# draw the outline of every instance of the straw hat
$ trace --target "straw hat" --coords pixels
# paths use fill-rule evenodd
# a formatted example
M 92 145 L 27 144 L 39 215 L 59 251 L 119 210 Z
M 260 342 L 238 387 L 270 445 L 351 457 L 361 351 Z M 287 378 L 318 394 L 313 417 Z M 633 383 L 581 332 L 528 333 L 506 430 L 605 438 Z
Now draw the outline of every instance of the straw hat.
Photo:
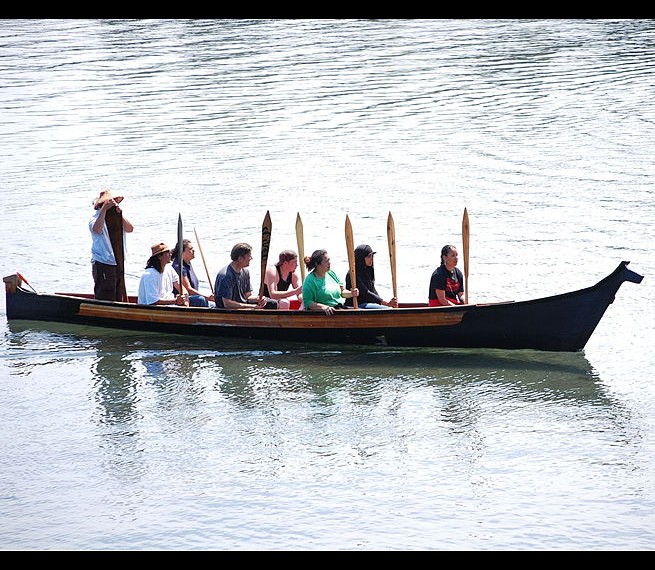
M 114 196 L 110 190 L 102 190 L 99 196 L 96 200 L 94 204 L 94 209 L 100 209 L 105 202 L 113 199 L 118 204 L 123 200 L 123 196 Z
M 151 256 L 153 257 L 158 255 L 166 251 L 171 251 L 170 247 L 168 247 L 165 243 L 161 242 L 151 246 L 151 250 L 152 252 Z

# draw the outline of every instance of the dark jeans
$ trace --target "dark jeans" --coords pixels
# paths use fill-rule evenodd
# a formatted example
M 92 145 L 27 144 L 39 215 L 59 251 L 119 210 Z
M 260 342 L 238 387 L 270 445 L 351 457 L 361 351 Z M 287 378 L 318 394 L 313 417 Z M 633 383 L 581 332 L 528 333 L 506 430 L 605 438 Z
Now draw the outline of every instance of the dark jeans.
M 125 290 L 124 277 L 124 272 L 115 265 L 109 265 L 98 262 L 92 262 L 92 273 L 94 281 L 94 294 L 96 299 L 115 301 L 128 300 L 123 298 Z

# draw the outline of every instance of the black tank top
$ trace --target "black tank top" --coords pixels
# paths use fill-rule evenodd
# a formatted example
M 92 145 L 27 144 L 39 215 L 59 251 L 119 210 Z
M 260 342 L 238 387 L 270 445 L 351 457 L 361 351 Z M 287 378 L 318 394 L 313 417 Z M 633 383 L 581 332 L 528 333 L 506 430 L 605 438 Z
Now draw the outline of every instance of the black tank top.
M 281 273 L 280 266 L 276 266 L 276 268 L 278 275 L 277 289 L 280 291 L 287 291 L 291 285 L 292 279 L 292 274 L 290 271 L 286 280 L 283 279 Z M 264 290 L 264 295 L 270 298 L 270 293 L 267 285 L 265 283 Z

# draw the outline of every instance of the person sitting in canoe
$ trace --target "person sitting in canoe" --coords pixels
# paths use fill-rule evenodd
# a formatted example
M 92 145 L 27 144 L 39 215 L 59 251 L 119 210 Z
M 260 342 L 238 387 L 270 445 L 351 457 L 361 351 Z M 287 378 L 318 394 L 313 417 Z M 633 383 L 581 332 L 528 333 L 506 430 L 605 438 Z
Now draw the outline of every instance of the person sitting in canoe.
M 331 270 L 329 254 L 325 249 L 320 249 L 313 252 L 311 256 L 304 259 L 308 273 L 303 283 L 302 295 L 304 308 L 309 310 L 322 311 L 327 315 L 332 315 L 335 309 L 342 309 L 346 307 L 341 300 L 359 296 L 358 288 L 346 289 L 335 272 Z
M 246 243 L 236 243 L 231 251 L 231 262 L 220 270 L 216 277 L 214 289 L 216 308 L 239 309 L 266 308 L 271 309 L 277 308 L 277 301 L 270 299 L 265 296 L 260 297 L 252 291 L 250 275 L 248 267 L 252 258 L 252 247 Z
M 354 251 L 355 257 L 355 271 L 357 288 L 359 292 L 357 299 L 359 308 L 366 309 L 387 309 L 398 306 L 397 299 L 393 296 L 388 302 L 384 301 L 377 291 L 375 284 L 374 257 L 375 253 L 370 245 L 364 244 L 357 246 Z M 350 289 L 352 284 L 351 273 L 348 269 L 345 279 L 345 285 L 346 289 Z M 345 305 L 349 307 L 353 306 L 352 298 L 346 298 Z
M 205 295 L 198 290 L 199 284 L 199 280 L 195 272 L 191 262 L 195 257 L 195 251 L 193 243 L 188 239 L 182 239 L 182 277 L 183 285 L 189 296 L 189 302 L 190 306 L 206 307 L 214 306 L 214 295 Z M 172 253 L 172 265 L 173 269 L 179 276 L 180 262 L 177 258 L 179 244 L 176 245 Z
M 299 308 L 302 296 L 302 286 L 299 276 L 296 271 L 298 264 L 298 255 L 295 251 L 289 250 L 283 250 L 279 255 L 279 261 L 273 265 L 269 266 L 266 271 L 264 281 L 264 295 L 272 299 L 277 300 L 279 309 Z
M 161 241 L 151 246 L 151 257 L 147 260 L 146 268 L 140 279 L 138 293 L 138 304 L 149 305 L 172 305 L 189 306 L 188 294 L 176 294 L 172 291 L 180 291 L 179 277 L 170 264 L 171 260 L 171 249 Z
M 464 304 L 463 298 L 464 294 L 464 281 L 462 272 L 456 267 L 458 260 L 458 253 L 455 245 L 445 245 L 441 251 L 441 264 L 431 275 L 429 290 L 429 298 L 428 302 L 429 306 L 459 305 Z

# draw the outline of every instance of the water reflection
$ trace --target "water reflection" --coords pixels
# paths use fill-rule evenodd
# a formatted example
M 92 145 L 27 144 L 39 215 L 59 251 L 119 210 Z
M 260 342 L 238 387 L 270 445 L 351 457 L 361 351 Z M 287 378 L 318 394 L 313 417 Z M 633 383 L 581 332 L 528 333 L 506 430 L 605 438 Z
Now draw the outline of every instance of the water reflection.
M 264 403 L 276 392 L 291 394 L 307 392 L 320 398 L 336 389 L 346 388 L 356 400 L 379 397 L 380 383 L 441 388 L 483 384 L 513 391 L 523 397 L 549 400 L 568 399 L 609 403 L 600 379 L 583 353 L 554 353 L 531 351 L 444 349 L 383 349 L 368 347 L 341 347 L 278 343 L 272 350 L 270 343 L 248 340 L 196 338 L 134 332 L 26 321 L 11 321 L 6 336 L 6 357 L 10 366 L 22 374 L 28 374 L 31 367 L 42 365 L 42 357 L 60 360 L 94 353 L 97 357 L 92 372 L 100 401 L 111 402 L 113 407 L 107 410 L 106 421 L 137 419 L 138 385 L 154 386 L 164 393 L 180 390 L 190 397 L 200 400 L 208 390 L 219 390 L 241 405 L 254 406 Z M 211 385 L 196 380 L 209 374 L 214 377 Z
M 420 429 L 445 430 L 463 445 L 453 453 L 474 454 L 482 445 L 484 429 L 479 422 L 494 410 L 488 410 L 490 401 L 497 410 L 541 403 L 557 406 L 559 413 L 593 417 L 608 429 L 619 429 L 621 439 L 630 425 L 629 411 L 610 394 L 582 353 L 544 353 L 533 351 L 391 349 L 282 345 L 271 351 L 269 344 L 252 341 L 207 339 L 84 328 L 75 334 L 67 325 L 13 321 L 9 326 L 7 349 L 13 357 L 9 364 L 23 374 L 40 365 L 41 357 L 29 357 L 29 346 L 58 346 L 57 359 L 77 358 L 81 351 L 91 357 L 90 373 L 98 412 L 95 418 L 110 456 L 137 463 L 154 429 L 184 439 L 178 445 L 204 444 L 202 433 L 230 422 L 234 431 L 267 443 L 257 461 L 270 464 L 281 461 L 280 452 L 291 439 L 302 438 L 302 426 L 334 435 L 336 428 L 352 448 L 352 455 L 360 460 L 378 446 L 366 447 L 360 430 L 372 421 L 400 453 L 411 429 L 411 414 L 422 415 L 425 424 Z M 120 472 L 136 476 L 148 467 L 134 463 L 115 467 Z

